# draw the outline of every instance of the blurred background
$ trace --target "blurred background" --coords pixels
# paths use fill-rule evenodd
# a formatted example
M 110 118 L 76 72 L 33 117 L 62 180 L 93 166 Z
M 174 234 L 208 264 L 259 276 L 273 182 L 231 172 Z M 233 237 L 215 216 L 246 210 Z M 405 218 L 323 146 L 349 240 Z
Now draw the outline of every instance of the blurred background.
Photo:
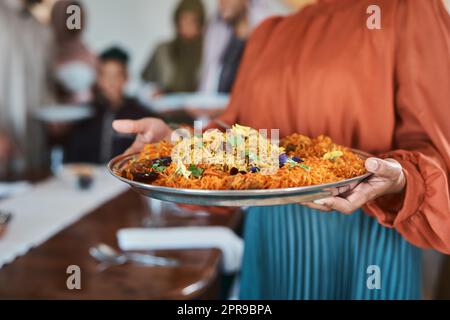
M 77 261 L 85 269 L 90 289 L 83 298 L 170 298 L 233 297 L 234 276 L 240 265 L 224 253 L 242 251 L 242 241 L 239 237 L 242 217 L 239 211 L 206 212 L 187 207 L 182 208 L 157 201 L 149 201 L 129 192 L 124 185 L 112 180 L 105 169 L 105 164 L 130 146 L 135 137 L 115 134 L 110 124 L 117 119 L 137 119 L 150 116 L 161 118 L 174 126 L 191 125 L 194 120 L 208 121 L 221 113 L 227 104 L 246 43 L 253 30 L 268 16 L 292 14 L 310 2 L 305 0 L 0 0 L 0 283 L 10 284 L 0 288 L 0 298 L 22 297 L 29 298 L 70 298 L 54 270 L 64 270 L 69 261 Z M 163 251 L 158 254 L 167 258 L 184 260 L 187 265 L 180 270 L 99 267 L 91 257 L 106 247 L 92 248 L 101 241 L 119 250 L 141 248 L 142 239 L 133 241 L 119 229 L 159 227 L 211 226 L 232 229 L 237 238 L 213 229 L 203 235 L 203 239 L 216 238 L 223 255 L 222 259 L 216 250 L 193 250 L 205 247 L 198 235 L 174 233 L 181 241 L 170 249 L 185 249 L 180 251 Z M 450 263 L 448 258 L 429 250 L 424 259 L 424 294 L 426 298 L 450 298 L 449 272 Z M 40 279 L 29 279 L 29 269 L 40 265 L 43 271 Z M 42 256 L 60 257 L 43 266 L 39 262 Z M 154 233 L 153 241 L 163 243 L 168 235 Z M 13 260 L 35 246 L 40 248 L 18 260 Z M 39 295 L 33 288 L 48 286 L 48 290 Z M 32 285 L 28 289 L 20 284 L 25 280 Z M 222 262 L 220 276 L 216 272 Z M 152 254 L 154 247 L 146 248 Z
M 249 33 L 265 18 L 272 15 L 289 13 L 310 2 L 306 0 L 199 1 L 158 1 L 136 0 L 131 4 L 122 0 L 71 1 L 43 0 L 3 0 L 0 6 L 2 16 L 0 70 L 0 161 L 2 165 L 0 176 L 12 177 L 31 171 L 49 167 L 53 170 L 64 162 L 103 162 L 122 151 L 130 141 L 117 141 L 125 137 L 115 137 L 106 124 L 121 118 L 139 118 L 145 116 L 157 116 L 175 124 L 190 123 L 196 119 L 207 120 L 220 113 L 227 101 Z M 94 147 L 93 141 L 89 147 L 85 145 L 94 132 L 100 137 L 96 143 L 110 141 L 109 152 L 74 159 L 73 153 L 90 153 Z M 66 23 L 72 23 L 77 29 L 69 30 Z M 79 9 L 67 9 L 74 5 Z
M 179 2 L 175 0 L 156 1 L 136 0 L 131 4 L 126 4 L 125 0 L 96 0 L 92 1 L 86 0 L 80 0 L 87 12 L 88 16 L 85 38 L 87 44 L 94 50 L 98 52 L 112 45 L 121 45 L 129 50 L 133 57 L 130 68 L 133 79 L 138 79 L 141 72 L 147 62 L 149 56 L 160 42 L 171 38 L 175 30 L 172 20 L 172 16 Z M 280 13 L 286 13 L 290 11 L 289 2 L 280 0 L 268 0 L 267 5 L 269 10 L 275 14 Z M 48 0 L 34 9 L 36 16 L 42 21 L 48 21 L 50 9 L 56 0 Z M 210 16 L 217 12 L 218 3 L 214 0 L 203 1 L 207 15 Z M 296 1 L 301 4 L 301 0 Z

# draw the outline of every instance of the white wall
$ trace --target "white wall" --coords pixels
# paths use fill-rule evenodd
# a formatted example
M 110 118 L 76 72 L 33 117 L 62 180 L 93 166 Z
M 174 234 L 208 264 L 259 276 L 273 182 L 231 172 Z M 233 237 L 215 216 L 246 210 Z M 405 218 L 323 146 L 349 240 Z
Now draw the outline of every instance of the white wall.
M 86 41 L 90 48 L 96 52 L 100 52 L 110 46 L 115 45 L 121 46 L 129 52 L 131 60 L 130 66 L 131 78 L 130 93 L 134 91 L 141 72 L 157 44 L 162 41 L 170 39 L 174 35 L 173 12 L 179 0 L 81 0 L 86 9 L 87 17 L 87 27 L 85 37 Z M 265 0 L 274 13 L 284 13 L 287 9 L 282 7 L 279 0 Z M 202 0 L 209 15 L 216 11 L 218 0 Z
M 112 45 L 119 45 L 128 50 L 131 57 L 131 63 L 130 68 L 133 76 L 139 76 L 142 69 L 149 58 L 155 46 L 161 41 L 166 40 L 171 38 L 174 32 L 173 28 L 172 17 L 173 12 L 178 0 L 82 0 L 87 12 L 87 27 L 85 38 L 90 48 L 98 52 Z M 213 11 L 216 1 L 214 0 L 204 0 L 205 4 L 209 12 Z
M 93 50 L 100 51 L 111 45 L 118 44 L 129 50 L 132 56 L 131 68 L 134 74 L 140 71 L 151 53 L 156 44 L 163 40 L 170 39 L 173 33 L 173 28 L 172 17 L 174 9 L 179 0 L 81 0 L 86 7 L 87 15 L 87 31 L 85 37 L 88 43 Z M 217 0 L 203 0 L 208 12 L 212 13 L 217 6 Z M 277 0 L 268 0 L 269 5 L 273 8 L 275 12 L 282 12 L 283 10 Z

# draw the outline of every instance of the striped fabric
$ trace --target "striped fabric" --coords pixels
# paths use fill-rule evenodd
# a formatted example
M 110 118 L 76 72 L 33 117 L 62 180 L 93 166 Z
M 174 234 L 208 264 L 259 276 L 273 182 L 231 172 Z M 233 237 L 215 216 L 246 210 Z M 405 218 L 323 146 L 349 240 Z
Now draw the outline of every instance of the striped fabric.
M 248 208 L 245 226 L 245 251 L 241 276 L 240 299 L 421 299 L 421 250 L 406 242 L 395 230 L 383 227 L 373 218 L 365 214 L 360 210 L 348 216 L 337 212 L 325 213 L 298 205 L 262 207 Z M 367 289 L 367 279 L 374 273 L 367 270 L 372 264 L 380 267 L 381 289 Z

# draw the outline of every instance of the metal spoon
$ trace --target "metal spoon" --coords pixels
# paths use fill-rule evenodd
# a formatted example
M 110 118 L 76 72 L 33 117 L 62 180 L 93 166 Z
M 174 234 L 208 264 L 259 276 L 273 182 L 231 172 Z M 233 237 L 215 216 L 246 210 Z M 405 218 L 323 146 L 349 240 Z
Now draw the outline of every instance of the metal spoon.
M 135 253 L 119 252 L 114 249 L 108 245 L 104 244 L 100 244 L 96 246 L 91 248 L 90 248 L 89 252 L 92 257 L 98 261 L 104 263 L 120 265 L 129 262 L 134 262 L 142 265 L 153 266 L 179 266 L 179 261 L 172 259 L 159 257 L 147 254 Z

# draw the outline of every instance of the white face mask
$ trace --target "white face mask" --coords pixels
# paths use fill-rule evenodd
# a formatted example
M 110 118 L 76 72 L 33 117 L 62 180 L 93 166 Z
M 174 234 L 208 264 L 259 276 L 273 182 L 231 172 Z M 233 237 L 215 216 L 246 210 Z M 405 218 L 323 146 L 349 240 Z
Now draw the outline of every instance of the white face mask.
M 96 76 L 95 70 L 89 65 L 83 62 L 72 62 L 61 65 L 56 71 L 55 77 L 64 87 L 66 89 L 72 93 L 81 93 L 90 89 L 93 84 L 94 84 Z

